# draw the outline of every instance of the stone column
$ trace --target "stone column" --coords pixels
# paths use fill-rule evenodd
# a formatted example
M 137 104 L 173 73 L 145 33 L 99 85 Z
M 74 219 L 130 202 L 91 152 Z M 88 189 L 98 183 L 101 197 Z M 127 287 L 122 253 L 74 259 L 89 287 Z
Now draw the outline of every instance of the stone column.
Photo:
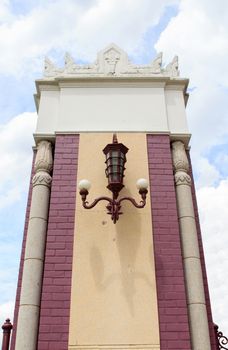
M 172 148 L 173 162 L 175 177 L 176 190 L 179 222 L 182 247 L 183 260 L 184 266 L 186 285 L 189 316 L 190 328 L 191 332 L 192 350 L 211 350 L 208 322 L 205 298 L 204 288 L 198 241 L 196 225 L 193 204 L 191 189 L 191 179 L 188 174 L 189 166 L 184 144 L 180 141 L 172 142 Z
M 37 350 L 37 340 L 39 321 L 39 314 L 41 293 L 45 248 L 49 206 L 50 190 L 52 179 L 50 175 L 53 165 L 52 150 L 51 143 L 47 141 L 41 141 L 38 145 L 37 153 L 35 161 L 35 174 L 32 181 L 33 188 L 29 222 L 26 242 L 22 281 L 17 328 L 16 341 L 15 350 Z

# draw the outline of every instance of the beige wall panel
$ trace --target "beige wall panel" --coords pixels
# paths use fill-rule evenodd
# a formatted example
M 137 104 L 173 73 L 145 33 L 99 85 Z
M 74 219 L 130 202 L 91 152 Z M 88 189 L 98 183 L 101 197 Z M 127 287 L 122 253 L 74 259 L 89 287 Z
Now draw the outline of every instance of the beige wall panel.
M 137 209 L 129 203 L 123 203 L 123 213 L 115 226 L 106 212 L 106 202 L 100 202 L 95 208 L 87 210 L 82 207 L 80 195 L 77 195 L 75 234 L 73 265 L 72 292 L 69 349 L 104 347 L 130 348 L 128 347 L 159 349 L 159 333 L 155 274 L 150 199 L 149 195 L 145 209 Z M 93 183 L 88 198 L 90 202 L 95 198 L 102 195 L 111 195 L 110 191 L 106 189 L 107 181 L 104 173 L 105 167 L 105 157 L 102 151 L 105 146 L 112 141 L 112 134 L 89 134 L 80 134 L 80 141 L 78 171 L 78 179 L 87 178 Z M 120 133 L 117 141 L 124 143 L 128 148 L 125 178 L 125 187 L 121 192 L 121 196 L 128 195 L 140 200 L 135 184 L 136 180 L 141 177 L 149 178 L 148 169 L 146 134 L 128 134 Z

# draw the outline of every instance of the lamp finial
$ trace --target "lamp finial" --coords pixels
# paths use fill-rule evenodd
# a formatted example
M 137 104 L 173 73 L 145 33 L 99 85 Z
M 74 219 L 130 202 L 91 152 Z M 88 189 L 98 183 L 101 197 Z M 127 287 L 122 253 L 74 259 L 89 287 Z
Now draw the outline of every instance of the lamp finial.
M 113 136 L 113 143 L 117 144 L 118 142 L 118 141 L 116 133 L 114 133 Z

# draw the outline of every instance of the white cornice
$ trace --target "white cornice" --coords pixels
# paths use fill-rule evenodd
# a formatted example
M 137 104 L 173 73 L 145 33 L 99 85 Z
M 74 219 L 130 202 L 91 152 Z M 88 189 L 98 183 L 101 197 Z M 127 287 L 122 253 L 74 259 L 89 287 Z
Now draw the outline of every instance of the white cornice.
M 131 87 L 152 88 L 150 87 L 159 88 L 164 88 L 167 90 L 179 90 L 185 92 L 188 86 L 189 80 L 181 78 L 175 79 L 167 77 L 155 77 L 145 76 L 143 77 L 83 77 L 60 77 L 52 79 L 42 79 L 36 80 L 36 88 L 37 92 L 36 96 L 39 96 L 41 91 L 58 91 L 62 88 L 77 88 L 79 87 L 84 88 L 97 87 L 95 88 L 114 87 L 118 88 L 121 87 Z

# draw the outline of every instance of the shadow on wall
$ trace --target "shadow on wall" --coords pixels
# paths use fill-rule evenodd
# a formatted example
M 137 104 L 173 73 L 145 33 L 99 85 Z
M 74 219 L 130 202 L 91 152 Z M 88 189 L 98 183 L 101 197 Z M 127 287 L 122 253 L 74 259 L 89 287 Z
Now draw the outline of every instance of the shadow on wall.
M 101 291 L 106 290 L 107 288 L 112 286 L 115 281 L 120 280 L 121 287 L 120 292 L 123 296 L 129 308 L 130 315 L 134 316 L 134 297 L 137 290 L 136 279 L 142 279 L 150 288 L 153 287 L 153 283 L 148 279 L 148 274 L 137 270 L 136 263 L 138 252 L 140 246 L 143 233 L 142 230 L 143 229 L 142 220 L 146 217 L 139 212 L 145 209 L 138 209 L 132 206 L 132 204 L 127 202 L 123 202 L 122 209 L 123 215 L 120 215 L 119 221 L 116 224 L 110 223 L 115 237 L 111 234 L 111 238 L 116 245 L 120 268 L 118 272 L 110 273 L 107 277 L 107 269 L 105 266 L 106 262 L 105 262 L 98 245 L 92 245 L 90 252 L 90 264 L 93 272 L 93 276 L 96 287 Z M 122 196 L 133 196 L 125 187 Z M 150 261 L 152 256 L 152 248 L 151 244 L 149 248 L 150 252 Z M 136 200 L 140 200 L 138 196 Z M 110 220 L 109 216 L 106 220 Z M 153 265 L 151 261 L 151 269 Z M 111 233 L 107 232 L 105 233 L 109 234 Z

